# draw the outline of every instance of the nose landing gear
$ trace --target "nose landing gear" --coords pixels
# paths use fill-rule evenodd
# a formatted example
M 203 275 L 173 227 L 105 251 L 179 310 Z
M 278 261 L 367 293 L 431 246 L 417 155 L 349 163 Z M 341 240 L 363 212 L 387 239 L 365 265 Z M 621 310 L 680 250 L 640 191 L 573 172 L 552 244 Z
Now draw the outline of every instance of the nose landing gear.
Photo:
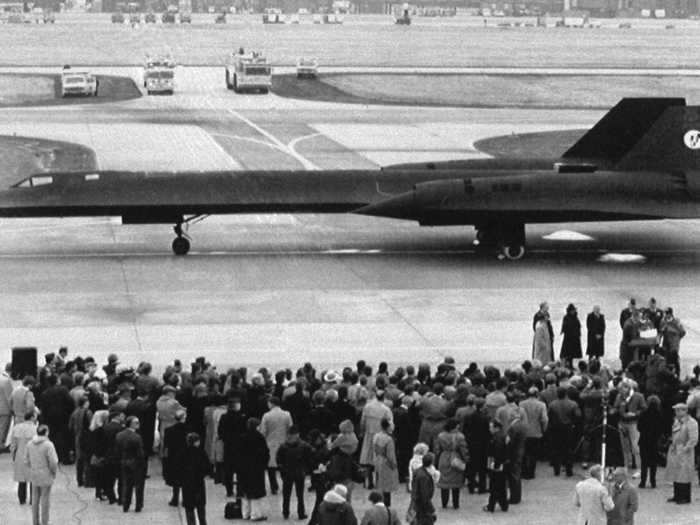
M 190 238 L 183 230 L 183 224 L 187 226 L 205 219 L 208 215 L 195 215 L 187 218 L 181 218 L 174 226 L 173 230 L 176 236 L 172 243 L 172 247 L 173 253 L 177 256 L 186 256 L 190 249 Z
M 173 240 L 172 245 L 172 249 L 174 254 L 178 256 L 184 256 L 189 252 L 190 248 L 190 242 L 183 232 L 182 226 L 182 222 L 180 222 L 175 225 L 173 229 L 177 237 Z

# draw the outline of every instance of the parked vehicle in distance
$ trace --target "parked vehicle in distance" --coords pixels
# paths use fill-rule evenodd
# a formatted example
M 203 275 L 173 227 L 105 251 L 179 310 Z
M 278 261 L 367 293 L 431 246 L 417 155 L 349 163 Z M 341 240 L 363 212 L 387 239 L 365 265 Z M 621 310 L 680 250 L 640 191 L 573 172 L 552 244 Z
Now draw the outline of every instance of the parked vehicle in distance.
M 125 22 L 125 18 L 123 13 L 119 11 L 117 12 L 112 13 L 111 18 L 111 22 L 117 24 L 122 24 Z
M 146 24 L 150 23 L 155 24 L 157 21 L 156 14 L 151 11 L 146 14 L 144 20 Z
M 297 74 L 297 78 L 302 79 L 306 78 L 313 79 L 317 77 L 318 73 L 318 59 L 314 57 L 300 57 L 297 61 L 296 70 Z
M 149 96 L 155 93 L 169 94 L 173 95 L 175 85 L 174 81 L 175 63 L 171 58 L 165 57 L 147 57 L 144 67 L 143 78 L 143 84 Z
M 180 23 L 182 24 L 186 23 L 191 24 L 192 22 L 192 17 L 191 12 L 188 11 L 184 11 L 180 13 Z
M 268 93 L 272 85 L 272 74 L 271 67 L 264 56 L 260 53 L 256 52 L 246 54 L 242 48 L 236 53 L 232 53 L 228 58 L 226 66 L 226 87 L 238 93 L 245 91 L 258 91 L 264 93 Z
M 98 81 L 94 75 L 86 71 L 79 71 L 73 70 L 68 66 L 64 66 L 61 76 L 61 96 L 64 98 L 71 95 L 78 96 L 97 96 L 98 92 Z
M 221 11 L 223 12 L 218 13 L 215 19 L 215 23 L 218 24 L 223 24 L 227 23 L 226 12 Z

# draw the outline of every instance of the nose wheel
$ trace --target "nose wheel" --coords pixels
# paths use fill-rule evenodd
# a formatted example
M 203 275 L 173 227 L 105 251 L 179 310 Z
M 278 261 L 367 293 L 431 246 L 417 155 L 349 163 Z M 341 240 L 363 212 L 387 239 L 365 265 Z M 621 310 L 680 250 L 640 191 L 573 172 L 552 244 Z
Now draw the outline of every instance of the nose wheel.
M 177 256 L 186 256 L 190 249 L 190 242 L 189 237 L 183 230 L 183 224 L 187 227 L 205 219 L 208 215 L 199 214 L 188 217 L 181 217 L 175 225 L 173 230 L 176 236 L 172 243 L 172 247 L 173 253 Z
M 172 244 L 172 248 L 173 252 L 176 256 L 184 256 L 189 252 L 190 248 L 190 242 L 183 232 L 182 222 L 178 222 L 173 229 L 177 237 L 173 240 Z
M 176 237 L 172 243 L 172 249 L 174 254 L 178 256 L 184 256 L 189 252 L 190 248 L 190 242 L 187 238 L 183 237 Z

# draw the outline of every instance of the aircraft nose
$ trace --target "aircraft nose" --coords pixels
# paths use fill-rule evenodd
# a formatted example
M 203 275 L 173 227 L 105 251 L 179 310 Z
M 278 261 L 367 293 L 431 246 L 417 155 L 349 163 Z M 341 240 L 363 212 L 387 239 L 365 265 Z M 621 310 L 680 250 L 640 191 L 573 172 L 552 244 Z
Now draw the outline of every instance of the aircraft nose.
M 415 191 L 405 192 L 362 207 L 354 211 L 354 213 L 371 216 L 402 219 L 416 219 L 415 206 Z

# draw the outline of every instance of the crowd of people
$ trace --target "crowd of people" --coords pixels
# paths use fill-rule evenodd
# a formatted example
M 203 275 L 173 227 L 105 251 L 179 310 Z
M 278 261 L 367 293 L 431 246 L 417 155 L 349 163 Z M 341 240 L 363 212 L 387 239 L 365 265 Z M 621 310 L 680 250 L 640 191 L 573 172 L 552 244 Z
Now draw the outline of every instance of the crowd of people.
M 590 469 L 591 478 L 576 487 L 576 500 L 589 524 L 606 515 L 609 523 L 636 510 L 636 488 L 657 488 L 656 466 L 666 465 L 666 478 L 673 483 L 672 503 L 689 503 L 697 469 L 698 423 L 700 416 L 700 366 L 688 377 L 679 377 L 679 342 L 685 332 L 670 308 L 658 313 L 654 303 L 639 311 L 632 300 L 621 316 L 621 370 L 603 365 L 605 320 L 597 306 L 588 317 L 587 359 L 582 359 L 581 328 L 574 305 L 569 305 L 562 324 L 563 339 L 559 361 L 553 354 L 554 335 L 546 302 L 533 317 L 533 358 L 506 370 L 471 363 L 461 371 L 450 356 L 433 368 L 429 364 L 391 368 L 383 362 L 375 369 L 362 360 L 341 370 L 317 372 L 310 362 L 295 371 L 233 368 L 223 373 L 201 356 L 187 369 L 176 359 L 157 378 L 147 361 L 130 368 L 113 353 L 102 367 L 91 357 L 69 359 L 67 347 L 47 355 L 36 376 L 25 376 L 17 387 L 10 378 L 11 366 L 0 377 L 0 444 L 5 443 L 10 421 L 14 419 L 10 443 L 19 503 L 32 502 L 36 524 L 48 523 L 50 488 L 59 464 L 75 464 L 77 486 L 94 488 L 96 499 L 121 506 L 125 512 L 142 510 L 150 455 L 161 459 L 163 481 L 173 489 L 169 505 L 184 507 L 188 524 L 206 524 L 206 478 L 211 475 L 234 505 L 240 501 L 240 517 L 264 521 L 270 511 L 265 496 L 282 491 L 281 516 L 290 518 L 292 491 L 296 502 L 296 517 L 312 525 L 357 524 L 352 504 L 353 489 L 360 484 L 370 489 L 371 513 L 382 513 L 392 525 L 405 519 L 418 525 L 434 523 L 433 493 L 439 490 L 441 507 L 459 509 L 465 485 L 469 494 L 483 494 L 485 512 L 506 511 L 523 500 L 522 479 L 534 479 L 545 459 L 557 475 L 572 476 L 575 461 Z M 410 506 L 399 515 L 391 498 L 404 485 L 411 492 Z M 315 496 L 308 515 L 305 493 L 307 479 Z M 602 507 L 591 510 L 591 496 L 603 490 L 609 498 L 596 499 Z M 610 487 L 600 483 L 602 462 L 608 468 Z M 366 513 L 362 523 L 375 523 Z

